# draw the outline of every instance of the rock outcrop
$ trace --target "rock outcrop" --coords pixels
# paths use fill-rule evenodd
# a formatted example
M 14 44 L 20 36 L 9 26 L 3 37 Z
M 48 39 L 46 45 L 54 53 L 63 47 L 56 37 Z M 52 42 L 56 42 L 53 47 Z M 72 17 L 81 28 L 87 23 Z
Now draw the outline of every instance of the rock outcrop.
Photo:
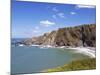
M 43 35 L 38 37 L 34 37 L 31 39 L 25 40 L 24 43 L 28 45 L 35 44 L 41 45 L 45 45 L 60 46 L 76 46 L 74 47 L 79 46 L 88 46 L 95 47 L 96 45 L 96 25 L 94 24 L 87 24 L 89 25 L 85 24 L 87 25 L 82 25 L 73 27 L 61 28 L 55 31 L 53 31 L 50 33 L 46 33 Z

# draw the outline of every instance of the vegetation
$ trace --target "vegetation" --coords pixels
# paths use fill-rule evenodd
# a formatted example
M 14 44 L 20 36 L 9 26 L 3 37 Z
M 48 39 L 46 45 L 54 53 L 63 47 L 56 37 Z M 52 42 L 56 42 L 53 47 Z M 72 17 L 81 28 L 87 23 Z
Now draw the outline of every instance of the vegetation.
M 70 62 L 72 63 L 66 64 L 64 66 L 51 69 L 48 69 L 47 72 L 55 72 L 66 71 L 70 71 L 81 70 L 85 70 L 96 69 L 96 58 L 87 58 L 89 59 L 78 60 Z

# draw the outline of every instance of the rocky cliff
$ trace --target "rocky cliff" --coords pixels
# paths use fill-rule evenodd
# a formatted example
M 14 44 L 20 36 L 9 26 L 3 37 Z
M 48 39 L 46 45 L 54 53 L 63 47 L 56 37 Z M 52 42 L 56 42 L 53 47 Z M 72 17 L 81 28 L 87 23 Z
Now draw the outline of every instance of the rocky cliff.
M 55 31 L 53 31 L 50 33 L 45 33 L 44 35 L 37 37 L 33 37 L 32 39 L 26 40 L 23 42 L 27 45 L 36 44 L 41 45 L 45 45 L 60 46 L 76 46 L 74 47 L 79 46 L 90 46 L 95 47 L 96 45 L 96 25 L 94 24 L 87 24 L 89 25 L 85 24 L 87 25 L 82 25 L 73 27 L 61 28 Z

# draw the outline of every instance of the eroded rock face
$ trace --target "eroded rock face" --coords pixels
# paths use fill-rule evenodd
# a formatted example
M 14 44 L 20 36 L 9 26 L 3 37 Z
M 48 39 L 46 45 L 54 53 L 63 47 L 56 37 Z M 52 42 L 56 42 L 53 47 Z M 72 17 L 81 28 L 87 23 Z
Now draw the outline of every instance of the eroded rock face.
M 65 28 L 61 28 L 56 31 L 52 31 L 51 33 L 47 33 L 42 36 L 36 37 L 32 37 L 34 38 L 25 41 L 26 44 L 32 44 L 45 45 L 60 46 L 76 46 L 74 47 L 79 46 L 90 46 L 95 47 L 96 45 L 96 25 L 95 24 L 92 24 L 88 25 L 84 25 L 72 27 Z

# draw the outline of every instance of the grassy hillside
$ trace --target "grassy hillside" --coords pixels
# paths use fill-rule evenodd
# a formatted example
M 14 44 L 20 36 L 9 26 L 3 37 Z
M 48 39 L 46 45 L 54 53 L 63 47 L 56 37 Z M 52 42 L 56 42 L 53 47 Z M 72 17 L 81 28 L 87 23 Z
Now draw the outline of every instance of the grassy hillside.
M 96 69 L 96 59 L 94 58 L 88 58 L 90 59 L 86 59 L 74 61 L 70 62 L 72 63 L 66 64 L 63 66 L 51 69 L 48 69 L 47 72 L 55 72 L 66 71 L 70 71 L 81 70 L 85 70 Z

